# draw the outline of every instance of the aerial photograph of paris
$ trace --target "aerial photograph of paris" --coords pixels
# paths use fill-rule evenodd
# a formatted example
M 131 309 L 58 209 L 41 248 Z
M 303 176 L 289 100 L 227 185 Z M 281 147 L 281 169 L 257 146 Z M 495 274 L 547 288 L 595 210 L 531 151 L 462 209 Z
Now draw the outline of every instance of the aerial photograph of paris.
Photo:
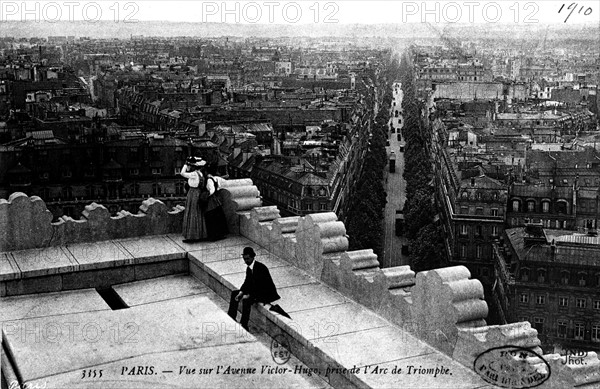
M 0 0 L 0 389 L 438 389 L 591 389 L 600 387 L 600 3 L 596 0 L 403 1 L 399 0 L 133 0 Z

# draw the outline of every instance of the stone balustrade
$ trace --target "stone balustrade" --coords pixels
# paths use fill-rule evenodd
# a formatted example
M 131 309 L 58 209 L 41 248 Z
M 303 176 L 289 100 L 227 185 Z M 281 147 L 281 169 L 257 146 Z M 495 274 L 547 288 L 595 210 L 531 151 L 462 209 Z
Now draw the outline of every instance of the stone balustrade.
M 86 206 L 79 221 L 66 216 L 61 217 L 57 222 L 52 222 L 52 215 L 41 198 L 36 196 L 28 197 L 25 193 L 15 192 L 7 199 L 0 199 L 0 252 L 59 246 L 69 244 L 102 241 L 152 235 L 157 235 L 181 232 L 184 208 L 180 205 L 169 210 L 162 201 L 151 198 L 143 201 L 136 215 L 122 210 L 112 217 L 105 206 L 94 203 Z M 228 180 L 219 192 L 230 229 L 234 233 L 239 230 L 239 217 L 238 212 L 250 210 L 261 205 L 259 191 L 248 178 L 240 180 Z
M 348 251 L 349 243 L 344 224 L 337 220 L 335 213 L 321 213 L 298 217 L 281 217 L 278 209 L 273 206 L 263 207 L 258 190 L 249 179 L 227 181 L 221 188 L 220 195 L 231 233 L 242 235 L 293 265 L 415 335 L 471 369 L 479 354 L 496 347 L 511 346 L 523 347 L 540 354 L 539 341 L 536 330 L 527 322 L 498 326 L 488 326 L 485 321 L 488 312 L 481 283 L 473 278 L 466 267 L 460 266 L 437 269 L 415 274 L 409 266 L 381 269 L 377 257 L 372 250 Z M 7 200 L 0 199 L 0 251 L 11 251 L 76 243 L 181 232 L 183 208 L 179 207 L 169 210 L 158 200 L 148 199 L 142 203 L 138 215 L 122 212 L 112 218 L 105 207 L 94 203 L 86 207 L 81 220 L 64 217 L 52 224 L 52 216 L 39 197 L 15 193 Z M 556 388 L 600 384 L 600 362 L 595 353 L 587 353 L 583 365 L 565 365 L 561 356 L 553 354 L 542 356 L 552 370 L 551 377 L 543 386 Z
M 510 346 L 524 347 L 541 355 L 540 343 L 535 329 L 527 322 L 496 326 L 488 326 L 485 321 L 488 311 L 482 284 L 472 277 L 466 266 L 459 266 L 437 269 L 416 274 L 408 266 L 380 269 L 376 255 L 370 250 L 348 251 L 348 239 L 343 225 L 333 213 L 310 214 L 304 217 L 277 218 L 278 214 L 272 207 L 262 207 L 267 209 L 243 213 L 245 221 L 240 224 L 240 233 L 297 267 L 302 269 L 346 295 L 420 338 L 471 369 L 478 355 L 495 347 Z M 600 362 L 595 353 L 589 353 L 584 359 L 585 366 L 563 364 L 564 357 L 554 354 L 542 356 L 552 369 L 551 377 L 540 387 L 563 388 L 578 385 L 600 385 Z

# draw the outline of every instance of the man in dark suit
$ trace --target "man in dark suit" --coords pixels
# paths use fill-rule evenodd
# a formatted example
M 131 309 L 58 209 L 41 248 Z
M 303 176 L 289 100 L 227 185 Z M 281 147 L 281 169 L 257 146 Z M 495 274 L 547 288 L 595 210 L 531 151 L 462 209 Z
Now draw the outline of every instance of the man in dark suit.
M 228 313 L 235 321 L 237 316 L 238 303 L 242 300 L 242 314 L 240 323 L 244 329 L 248 330 L 248 324 L 251 307 L 253 303 L 257 302 L 268 304 L 280 298 L 267 267 L 254 259 L 256 255 L 254 251 L 251 247 L 244 247 L 242 256 L 247 266 L 246 271 L 246 278 L 240 290 L 234 290 L 231 295 Z

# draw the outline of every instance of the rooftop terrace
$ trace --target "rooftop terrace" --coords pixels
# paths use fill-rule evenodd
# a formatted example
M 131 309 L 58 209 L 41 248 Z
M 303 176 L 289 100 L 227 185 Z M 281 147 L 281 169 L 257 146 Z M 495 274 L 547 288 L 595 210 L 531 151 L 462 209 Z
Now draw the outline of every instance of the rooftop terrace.
M 0 314 L 2 318 L 2 385 L 16 382 L 50 388 L 249 387 L 484 388 L 517 383 L 555 388 L 600 386 L 600 364 L 595 353 L 588 353 L 581 364 L 563 364 L 561 355 L 540 355 L 538 333 L 527 322 L 501 326 L 486 326 L 487 309 L 481 284 L 462 266 L 415 273 L 407 266 L 383 269 L 371 250 L 349 251 L 345 227 L 332 212 L 282 219 L 276 207 L 262 207 L 259 192 L 250 180 L 229 180 L 220 192 L 232 234 L 218 242 L 183 243 L 180 234 L 183 208 L 168 210 L 162 202 L 152 199 L 145 200 L 136 216 L 124 211 L 112 218 L 102 205 L 89 204 L 81 221 L 64 217 L 55 224 L 42 199 L 15 192 L 8 200 L 0 199 Z M 242 283 L 246 271 L 240 256 L 243 246 L 254 246 L 258 260 L 268 265 L 282 298 L 277 302 L 292 316 L 291 321 L 260 306 L 252 310 L 250 332 L 245 331 L 225 313 L 230 292 Z M 521 357 L 507 356 L 502 371 L 494 371 L 494 360 L 484 357 L 498 349 L 521 350 Z

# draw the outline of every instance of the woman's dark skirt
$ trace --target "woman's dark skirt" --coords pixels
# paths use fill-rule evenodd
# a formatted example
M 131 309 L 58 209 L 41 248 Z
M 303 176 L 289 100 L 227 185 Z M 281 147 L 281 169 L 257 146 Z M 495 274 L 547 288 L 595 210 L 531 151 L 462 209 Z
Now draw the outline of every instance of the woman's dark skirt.
M 187 196 L 184 214 L 182 234 L 185 240 L 200 240 L 208 238 L 206 219 L 205 221 L 205 210 L 200 206 L 199 201 L 200 190 L 197 188 L 190 188 L 187 194 Z
M 207 229 L 208 227 L 208 239 L 214 241 L 224 238 L 228 232 L 227 221 L 220 201 L 217 193 L 216 193 L 209 197 L 208 203 L 205 214 Z

